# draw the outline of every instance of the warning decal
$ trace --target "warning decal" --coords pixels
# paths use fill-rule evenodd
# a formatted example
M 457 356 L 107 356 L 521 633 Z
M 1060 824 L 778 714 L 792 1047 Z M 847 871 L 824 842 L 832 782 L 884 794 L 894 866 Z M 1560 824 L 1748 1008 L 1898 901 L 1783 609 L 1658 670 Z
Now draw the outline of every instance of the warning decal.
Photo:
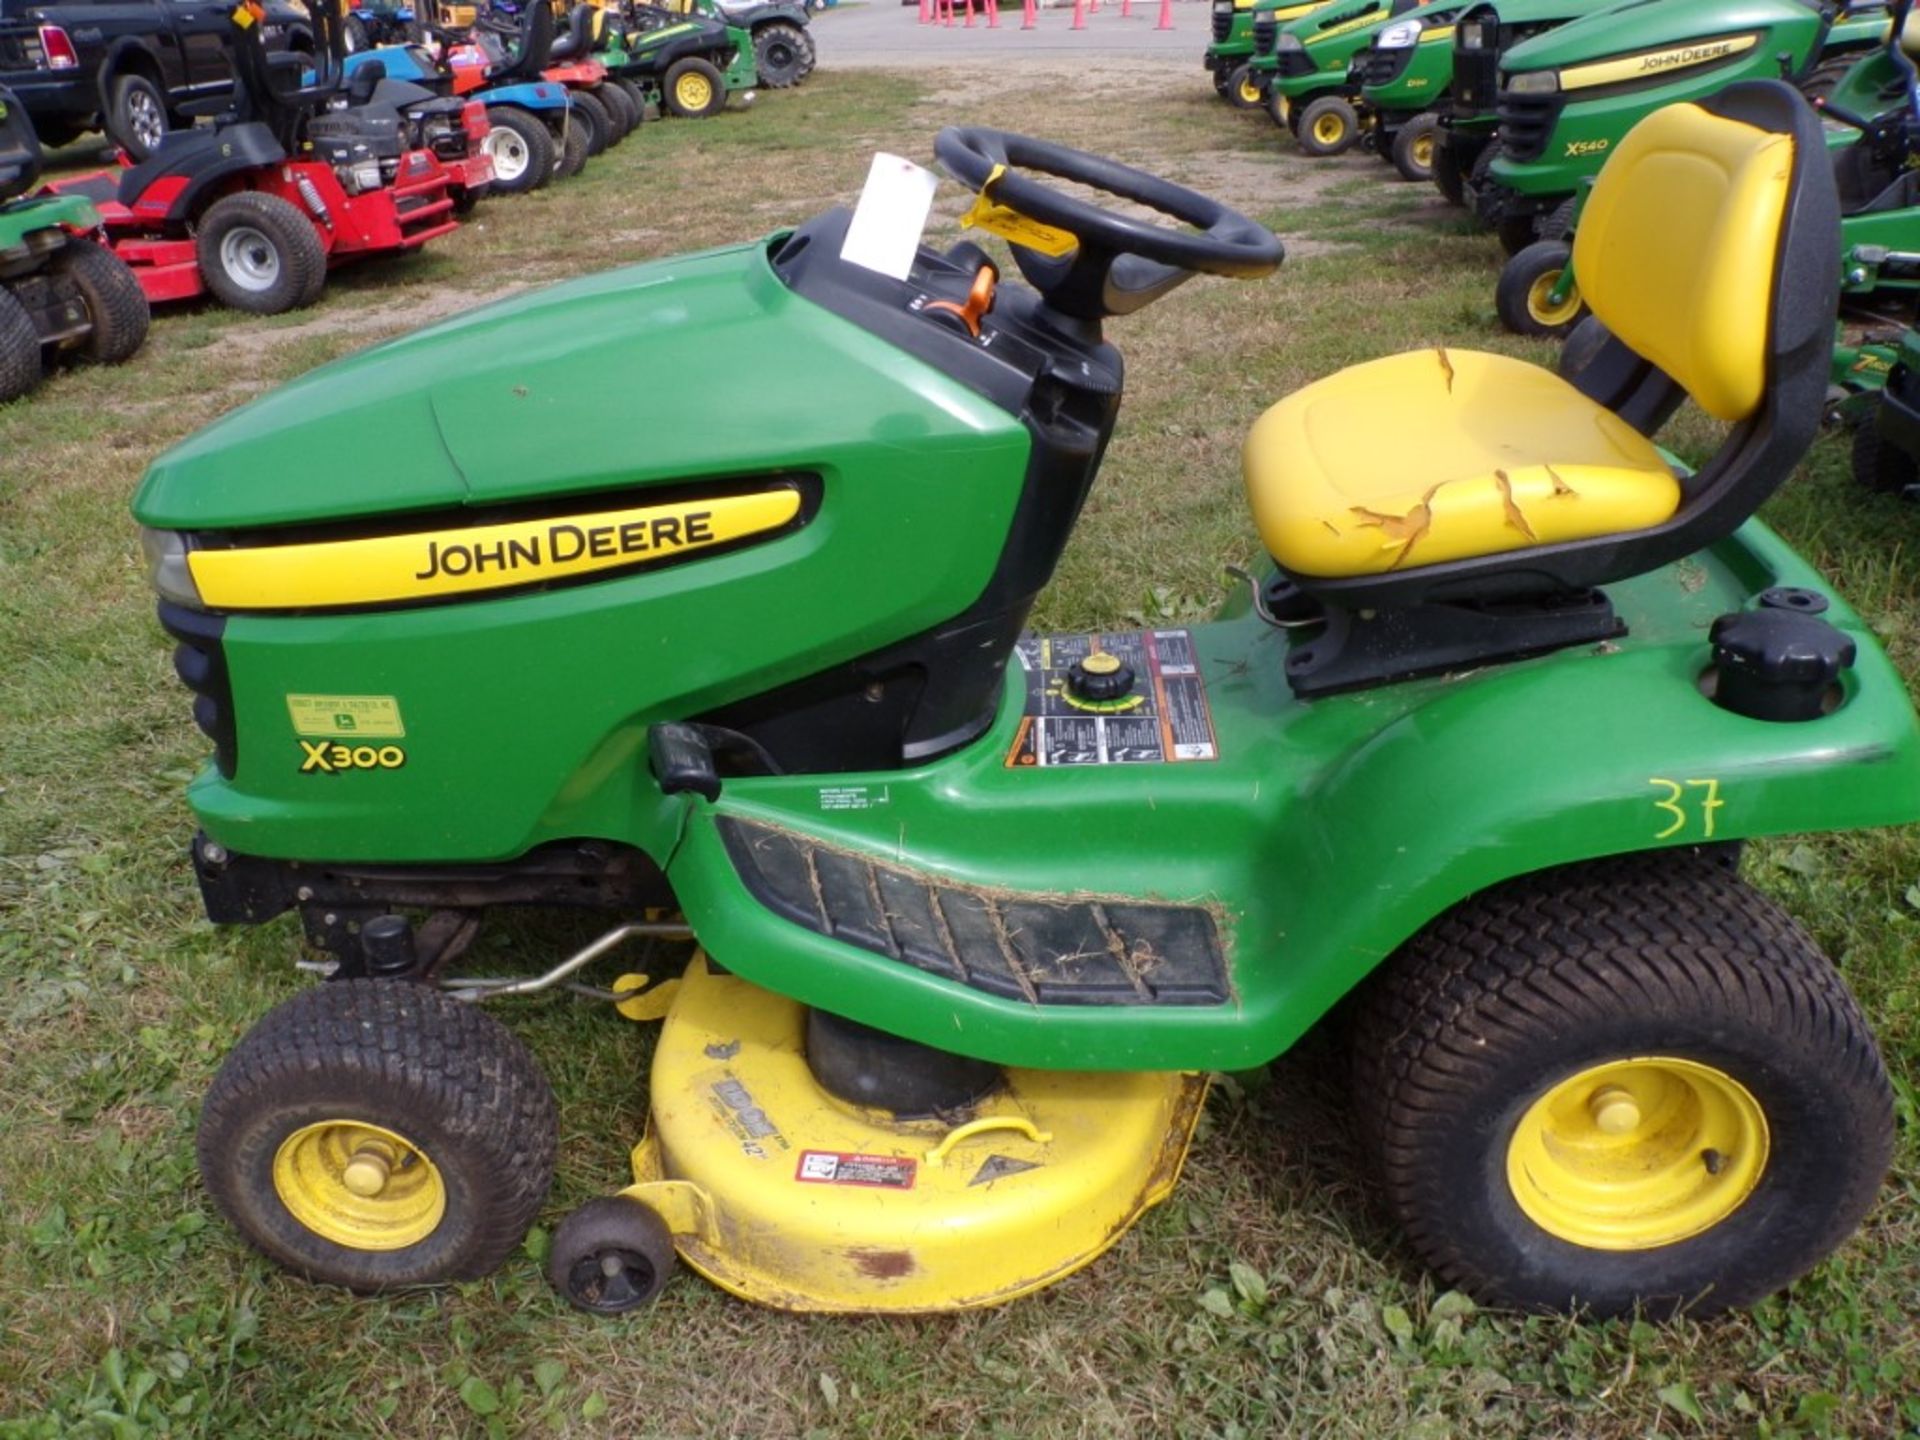
M 1218 759 L 1217 741 L 1191 635 L 1187 630 L 1155 630 L 1023 637 L 1015 650 L 1026 677 L 1026 700 L 1022 721 L 1005 764 L 1041 767 L 1169 762 Z M 1120 698 L 1090 701 L 1076 697 L 1069 683 L 1075 664 L 1100 653 L 1118 658 L 1135 678 L 1129 692 Z
M 907 1158 L 853 1153 L 804 1150 L 801 1154 L 795 1178 L 801 1182 L 881 1188 L 912 1189 L 916 1177 L 917 1161 Z

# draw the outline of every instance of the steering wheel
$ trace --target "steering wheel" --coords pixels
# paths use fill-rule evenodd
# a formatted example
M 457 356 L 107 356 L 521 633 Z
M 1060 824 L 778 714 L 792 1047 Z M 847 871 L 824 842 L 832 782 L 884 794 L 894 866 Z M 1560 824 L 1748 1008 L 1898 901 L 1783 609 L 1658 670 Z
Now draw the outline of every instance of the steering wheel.
M 1270 230 L 1218 201 L 1118 162 L 1071 148 L 986 127 L 942 128 L 935 140 L 935 157 L 950 176 L 979 193 L 992 181 L 991 199 L 1035 221 L 1070 233 L 1078 244 L 1057 259 L 1014 241 L 1011 248 L 1021 271 L 1055 313 L 1090 322 L 1138 311 L 1196 274 L 1256 279 L 1274 272 L 1284 256 L 1281 242 Z M 1043 174 L 1147 207 L 1195 229 L 1179 230 L 1126 216 L 1040 183 L 1025 172 Z M 993 180 L 996 165 L 1005 171 Z

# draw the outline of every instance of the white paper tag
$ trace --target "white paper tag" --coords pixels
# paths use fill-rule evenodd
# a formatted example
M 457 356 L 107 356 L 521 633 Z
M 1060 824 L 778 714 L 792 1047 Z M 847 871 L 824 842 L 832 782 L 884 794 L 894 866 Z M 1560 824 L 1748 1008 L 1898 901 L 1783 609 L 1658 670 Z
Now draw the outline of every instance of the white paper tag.
M 938 176 L 906 159 L 882 152 L 874 156 L 863 191 L 842 246 L 841 259 L 899 280 L 906 280 L 928 218 Z

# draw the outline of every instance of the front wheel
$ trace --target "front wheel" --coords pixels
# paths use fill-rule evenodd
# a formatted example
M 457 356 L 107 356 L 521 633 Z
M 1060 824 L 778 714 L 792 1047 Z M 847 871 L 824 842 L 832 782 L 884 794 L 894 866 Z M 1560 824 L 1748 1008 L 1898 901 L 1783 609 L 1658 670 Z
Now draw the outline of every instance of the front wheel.
M 1531 214 L 1522 216 L 1509 216 L 1499 220 L 1494 226 L 1496 237 L 1504 252 L 1509 256 L 1514 256 L 1540 238 L 1537 217 Z
M 1263 104 L 1265 98 L 1257 78 L 1249 65 L 1243 63 L 1234 68 L 1229 75 L 1226 95 L 1233 108 L 1247 110 L 1258 108 Z
M 532 1057 L 509 1031 L 477 1008 L 432 989 L 397 980 L 350 980 L 324 984 L 283 1003 L 260 1021 L 224 1061 L 202 1107 L 197 1144 L 200 1174 L 220 1209 L 248 1241 L 272 1260 L 310 1279 L 363 1291 L 475 1278 L 491 1273 L 520 1244 L 548 1193 L 556 1144 L 556 1112 L 550 1088 Z
M 1576 284 L 1569 283 L 1564 298 L 1556 305 L 1552 297 L 1571 263 L 1571 247 L 1562 240 L 1540 240 L 1526 247 L 1508 261 L 1500 273 L 1495 296 L 1497 315 L 1510 333 L 1534 337 L 1566 336 L 1586 311 Z
M 1430 181 L 1434 175 L 1439 134 L 1437 117 L 1430 113 L 1423 113 L 1405 122 L 1395 134 L 1390 155 L 1391 161 L 1398 173 L 1406 180 L 1419 183 Z
M 1359 1122 L 1384 1181 L 1384 1197 L 1414 1246 L 1447 1283 L 1501 1307 L 1703 1316 L 1754 1303 L 1800 1276 L 1849 1236 L 1871 1205 L 1889 1163 L 1893 1137 L 1892 1091 L 1864 1019 L 1839 977 L 1797 925 L 1712 855 L 1665 850 L 1566 868 L 1512 881 L 1461 904 L 1416 935 L 1369 984 L 1353 1035 Z
M 684 118 L 709 118 L 725 107 L 727 94 L 723 75 L 713 64 L 699 57 L 687 57 L 670 66 L 662 82 L 663 103 L 671 114 Z
M 243 190 L 219 199 L 208 210 L 199 224 L 196 244 L 199 267 L 208 289 L 225 305 L 254 314 L 278 314 L 311 303 L 323 289 L 326 272 L 326 252 L 312 222 L 290 203 L 277 196 Z
M 547 183 L 552 173 L 556 158 L 555 142 L 547 127 L 531 114 L 513 107 L 496 106 L 488 108 L 489 132 L 483 146 L 493 165 L 492 194 L 519 194 L 538 189 Z
M 87 308 L 91 328 L 77 350 L 80 355 L 93 363 L 118 364 L 137 353 L 147 337 L 151 318 L 148 301 L 131 269 L 120 258 L 96 242 L 75 238 L 66 244 L 52 262 L 51 271 L 71 284 L 79 293 Z
M 1360 131 L 1357 113 L 1349 101 L 1337 96 L 1322 96 L 1309 104 L 1300 113 L 1294 130 L 1301 150 L 1308 155 L 1318 158 L 1337 156 L 1352 147 L 1359 137 Z

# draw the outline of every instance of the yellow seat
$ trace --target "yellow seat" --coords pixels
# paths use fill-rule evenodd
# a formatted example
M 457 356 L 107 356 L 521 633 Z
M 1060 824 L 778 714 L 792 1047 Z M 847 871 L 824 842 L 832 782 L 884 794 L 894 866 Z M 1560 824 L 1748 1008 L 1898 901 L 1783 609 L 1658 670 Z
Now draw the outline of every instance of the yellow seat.
M 1244 471 L 1253 517 L 1270 553 L 1283 568 L 1304 579 L 1340 580 L 1645 531 L 1677 516 L 1683 490 L 1648 439 L 1567 382 L 1535 365 L 1493 354 L 1434 348 L 1353 367 L 1288 396 L 1256 422 L 1245 445 Z M 1597 179 L 1581 212 L 1572 258 L 1584 298 L 1617 342 L 1676 381 L 1711 416 L 1738 425 L 1758 413 L 1767 397 L 1776 274 L 1794 166 L 1794 137 L 1689 103 L 1659 109 L 1628 133 Z
M 1680 486 L 1654 446 L 1617 417 L 1547 370 L 1506 356 L 1472 351 L 1428 348 L 1352 367 L 1300 390 L 1265 413 L 1246 438 L 1244 469 L 1253 518 L 1269 553 L 1289 572 L 1307 576 L 1361 575 L 1643 528 L 1669 519 L 1680 502 Z

